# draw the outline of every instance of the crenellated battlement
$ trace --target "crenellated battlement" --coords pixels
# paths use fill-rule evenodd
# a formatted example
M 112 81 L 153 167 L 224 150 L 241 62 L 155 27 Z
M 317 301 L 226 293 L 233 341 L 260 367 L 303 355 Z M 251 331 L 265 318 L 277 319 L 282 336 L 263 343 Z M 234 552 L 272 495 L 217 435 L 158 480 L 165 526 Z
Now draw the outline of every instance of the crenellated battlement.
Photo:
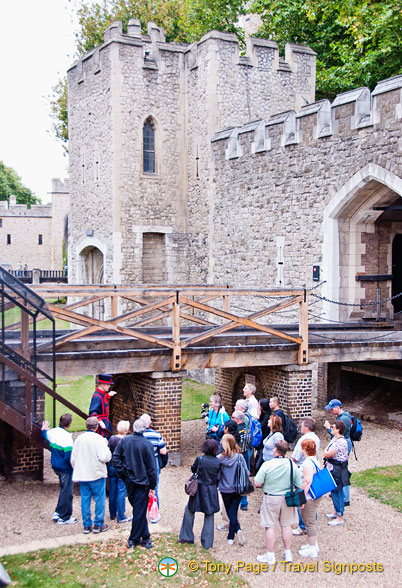
M 137 49 L 141 57 L 141 64 L 144 69 L 159 69 L 164 61 L 172 54 L 181 54 L 184 58 L 183 66 L 187 72 L 199 68 L 206 60 L 217 59 L 223 66 L 238 67 L 242 70 L 251 68 L 261 72 L 277 74 L 282 78 L 297 76 L 305 80 L 301 102 L 305 103 L 314 97 L 315 83 L 315 69 L 316 53 L 307 46 L 287 44 L 284 59 L 279 54 L 278 44 L 271 40 L 248 37 L 246 44 L 246 54 L 242 55 L 236 35 L 214 31 L 207 33 L 197 42 L 192 44 L 166 43 L 165 31 L 152 22 L 148 23 L 147 34 L 142 34 L 139 20 L 131 19 L 128 24 L 127 32 L 123 33 L 121 21 L 114 22 L 104 31 L 104 44 L 92 50 L 71 66 L 69 73 L 75 72 L 75 82 L 79 84 L 84 82 L 85 76 L 98 74 L 102 69 L 102 53 L 112 44 L 117 43 Z
M 372 93 L 365 87 L 339 94 L 331 104 L 329 100 L 323 100 L 303 106 L 298 112 L 291 110 L 273 115 L 267 120 L 262 119 L 248 123 L 240 127 L 233 127 L 217 132 L 213 138 L 212 143 L 226 141 L 225 159 L 234 159 L 243 155 L 269 151 L 274 148 L 287 146 L 337 135 L 374 126 L 385 126 L 388 120 L 398 121 L 402 120 L 402 75 L 379 82 Z

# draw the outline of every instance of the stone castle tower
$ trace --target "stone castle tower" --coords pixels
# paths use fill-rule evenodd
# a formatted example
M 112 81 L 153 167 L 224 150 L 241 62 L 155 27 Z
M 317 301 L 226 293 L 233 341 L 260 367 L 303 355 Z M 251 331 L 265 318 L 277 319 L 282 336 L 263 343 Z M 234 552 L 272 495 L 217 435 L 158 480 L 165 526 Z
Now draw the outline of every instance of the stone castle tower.
M 287 45 L 285 59 L 280 58 L 277 45 L 269 40 L 248 38 L 246 55 L 241 57 L 236 35 L 210 32 L 194 45 L 166 43 L 163 30 L 150 22 L 147 35 L 142 34 L 139 21 L 132 19 L 125 34 L 120 22 L 112 24 L 105 32 L 103 45 L 91 51 L 72 66 L 68 73 L 71 208 L 69 261 L 71 280 L 77 283 L 115 282 L 219 283 L 221 277 L 215 273 L 214 250 L 214 234 L 219 228 L 214 223 L 215 171 L 213 167 L 212 140 L 222 129 L 235 128 L 257 119 L 267 119 L 275 113 L 294 110 L 314 101 L 315 83 L 315 54 L 309 47 Z

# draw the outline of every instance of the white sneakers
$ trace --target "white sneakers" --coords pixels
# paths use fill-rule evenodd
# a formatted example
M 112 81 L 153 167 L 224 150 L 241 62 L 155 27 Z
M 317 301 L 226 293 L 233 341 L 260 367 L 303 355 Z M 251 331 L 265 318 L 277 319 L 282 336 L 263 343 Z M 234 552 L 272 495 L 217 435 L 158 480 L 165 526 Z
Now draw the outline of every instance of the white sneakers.
M 299 550 L 298 554 L 304 557 L 308 557 L 317 558 L 318 556 L 318 551 L 316 546 L 310 546 L 309 544 L 304 546 Z
M 283 553 L 283 557 L 285 562 L 292 562 L 293 560 L 293 555 L 291 550 L 287 550 L 285 549 Z
M 246 544 L 246 540 L 243 532 L 240 528 L 237 533 L 237 538 L 240 546 L 244 546 Z
M 52 516 L 52 521 L 56 523 L 57 523 L 58 519 L 59 521 L 60 516 L 58 512 L 56 511 L 55 511 Z
M 343 519 L 340 520 L 335 518 L 335 519 L 328 521 L 328 525 L 333 526 L 337 526 L 345 524 Z
M 228 541 L 227 541 L 229 545 L 233 545 L 234 543 L 234 539 L 228 539 Z
M 311 547 L 310 546 L 309 544 L 305 544 L 303 545 L 302 545 L 299 551 L 300 554 L 300 550 L 305 550 Z M 319 547 L 318 542 L 316 542 L 315 546 L 314 546 L 318 554 L 320 552 L 320 548 Z
M 270 565 L 276 564 L 274 563 L 276 562 L 275 553 L 273 552 L 266 552 L 265 554 L 259 555 L 255 558 L 261 563 L 266 563 Z
M 332 519 L 336 519 L 337 517 L 337 515 L 333 513 L 328 514 L 324 515 L 327 517 L 325 518 Z
M 65 520 L 64 520 L 60 518 L 58 519 L 57 524 L 60 525 L 73 524 L 77 523 L 77 518 L 71 516 L 69 519 Z

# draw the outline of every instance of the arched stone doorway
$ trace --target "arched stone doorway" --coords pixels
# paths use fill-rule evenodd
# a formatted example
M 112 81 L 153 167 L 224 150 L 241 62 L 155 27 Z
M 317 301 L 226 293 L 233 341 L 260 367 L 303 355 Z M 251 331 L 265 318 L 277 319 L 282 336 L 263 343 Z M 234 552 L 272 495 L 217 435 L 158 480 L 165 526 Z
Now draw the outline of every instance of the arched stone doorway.
M 100 284 L 104 282 L 104 255 L 97 247 L 90 245 L 82 249 L 79 255 L 80 282 L 84 284 Z M 103 301 L 99 301 L 89 306 L 88 311 L 91 317 L 102 319 L 104 318 L 104 305 Z
M 402 211 L 398 210 L 402 188 L 402 179 L 372 163 L 353 176 L 334 197 L 324 211 L 323 276 L 327 283 L 323 287 L 324 296 L 331 300 L 349 304 L 338 305 L 328 302 L 324 304 L 324 318 L 342 321 L 356 320 L 360 318 L 371 319 L 376 318 L 378 309 L 376 304 L 377 296 L 383 301 L 391 296 L 392 273 L 392 242 L 395 234 L 402 233 Z M 394 310 L 391 301 L 379 306 L 379 314 L 382 318 L 393 317 Z M 374 302 L 369 306 L 359 306 L 368 302 Z

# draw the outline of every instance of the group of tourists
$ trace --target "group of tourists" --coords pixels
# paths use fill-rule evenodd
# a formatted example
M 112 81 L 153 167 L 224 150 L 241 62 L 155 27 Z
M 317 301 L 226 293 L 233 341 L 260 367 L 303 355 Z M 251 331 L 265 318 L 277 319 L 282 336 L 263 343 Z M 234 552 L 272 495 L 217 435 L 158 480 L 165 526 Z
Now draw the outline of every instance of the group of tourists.
M 246 537 L 239 520 L 239 510 L 248 510 L 247 494 L 255 488 L 262 488 L 263 496 L 260 510 L 261 524 L 265 529 L 266 552 L 256 557 L 260 563 L 275 564 L 276 526 L 280 525 L 284 551 L 284 561 L 293 561 L 291 548 L 293 535 L 307 534 L 308 543 L 299 549 L 300 556 L 317 558 L 319 550 L 318 541 L 317 510 L 320 499 L 310 492 L 314 477 L 321 469 L 317 457 L 321 443 L 315 432 L 316 422 L 310 417 L 303 418 L 300 425 L 301 436 L 295 445 L 291 459 L 286 458 L 290 443 L 296 439 L 297 429 L 293 421 L 280 409 L 278 397 L 255 399 L 255 385 L 247 383 L 243 390 L 244 398 L 237 400 L 230 419 L 219 395 L 210 396 L 209 405 L 202 405 L 202 413 L 207 425 L 205 442 L 191 469 L 197 480 L 196 492 L 191 494 L 185 509 L 179 536 L 178 543 L 194 543 L 193 525 L 196 512 L 205 513 L 201 539 L 202 546 L 208 550 L 213 546 L 215 526 L 214 514 L 221 511 L 222 517 L 216 528 L 227 533 L 227 545 L 245 545 Z M 160 470 L 167 457 L 166 445 L 160 434 L 151 428 L 151 418 L 147 413 L 134 422 L 132 435 L 128 420 L 117 423 L 117 434 L 113 435 L 109 415 L 109 400 L 117 391 L 111 391 L 112 375 L 100 374 L 97 381 L 97 388 L 92 398 L 85 432 L 74 441 L 69 431 L 72 421 L 71 414 L 61 415 L 59 427 L 50 430 L 48 421 L 43 423 L 42 435 L 50 443 L 52 467 L 59 478 L 60 494 L 52 520 L 61 525 L 77 523 L 77 519 L 72 516 L 73 482 L 79 482 L 84 533 L 101 533 L 109 528 L 105 523 L 106 479 L 109 478 L 109 515 L 119 523 L 132 522 L 127 548 L 139 546 L 152 548 L 146 513 L 151 499 L 159 505 L 158 488 Z M 352 418 L 338 399 L 332 399 L 325 408 L 337 418 L 331 425 L 327 420 L 324 425 L 330 435 L 330 441 L 324 452 L 324 466 L 331 472 L 333 485 L 331 493 L 334 511 L 326 515 L 330 526 L 342 526 L 345 506 L 350 505 L 348 459 L 352 444 L 350 438 Z M 243 471 L 248 485 L 252 467 L 255 473 L 254 484 L 245 491 L 239 490 L 239 471 Z M 299 489 L 304 498 L 297 507 L 288 505 L 288 495 Z M 125 516 L 126 496 L 132 507 L 132 516 Z M 95 503 L 94 519 L 91 514 L 92 497 Z M 150 522 L 158 522 L 160 514 Z
M 86 420 L 86 430 L 73 443 L 73 436 L 68 430 L 72 423 L 72 416 L 66 413 L 60 417 L 59 427 L 51 429 L 47 420 L 42 424 L 42 435 L 49 443 L 51 451 L 51 465 L 59 479 L 60 489 L 58 500 L 52 519 L 58 525 L 76 524 L 78 519 L 72 516 L 73 500 L 73 482 L 79 482 L 81 498 L 81 510 L 84 534 L 106 532 L 109 527 L 105 524 L 106 488 L 106 480 L 109 479 L 109 509 L 110 519 L 122 523 L 133 521 L 128 545 L 129 549 L 141 545 L 147 548 L 152 548 L 147 518 L 149 496 L 155 496 L 159 507 L 158 489 L 160 465 L 167 453 L 165 442 L 159 433 L 151 428 L 151 417 L 145 413 L 133 424 L 133 434 L 128 434 L 130 430 L 130 421 L 120 421 L 117 425 L 117 434 L 113 436 L 109 416 L 109 399 L 117 393 L 111 390 L 112 376 L 108 374 L 100 374 L 97 380 L 97 387 L 91 401 L 90 416 Z M 133 516 L 125 516 L 126 495 L 133 508 Z M 95 504 L 94 518 L 92 520 L 91 507 L 92 498 Z M 159 513 L 151 522 L 157 523 L 160 519 Z
M 320 440 L 315 432 L 316 422 L 310 417 L 303 418 L 300 427 L 301 435 L 294 448 L 291 459 L 287 459 L 289 444 L 285 437 L 289 431 L 289 417 L 280 409 L 278 396 L 258 401 L 255 397 L 255 386 L 247 383 L 243 390 L 244 398 L 237 401 L 230 419 L 218 394 L 210 397 L 209 410 L 203 404 L 203 417 L 207 423 L 206 440 L 201 448 L 203 456 L 198 456 L 191 467 L 192 472 L 197 475 L 198 489 L 195 495 L 190 497 L 185 509 L 179 537 L 179 543 L 194 543 L 193 527 L 195 512 L 204 512 L 204 523 L 201 535 L 201 543 L 206 550 L 212 547 L 214 539 L 214 514 L 221 511 L 223 521 L 215 527 L 220 531 L 227 531 L 227 544 L 232 545 L 236 542 L 243 547 L 246 541 L 245 535 L 238 518 L 238 510 L 248 510 L 247 496 L 236 492 L 236 478 L 240 462 L 250 476 L 250 464 L 254 463 L 255 476 L 254 487 L 263 489 L 263 497 L 260 510 L 261 524 L 265 529 L 266 553 L 256 556 L 259 563 L 275 564 L 276 526 L 280 526 L 284 548 L 283 559 L 288 562 L 294 561 L 291 548 L 293 535 L 306 534 L 308 542 L 299 549 L 299 556 L 317 558 L 319 552 L 318 537 L 317 510 L 321 497 L 314 499 L 310 492 L 314 476 L 321 468 L 317 457 L 320 447 Z M 324 452 L 324 466 L 331 472 L 333 487 L 331 495 L 335 512 L 326 514 L 330 526 L 343 525 L 344 506 L 350 504 L 348 458 L 352 445 L 350 438 L 352 418 L 338 399 L 334 399 L 324 408 L 335 416 L 336 420 L 331 425 L 327 420 L 324 425 L 331 437 L 329 443 Z M 286 495 L 301 488 L 306 498 L 299 507 L 288 506 Z M 219 492 L 221 496 L 221 506 L 219 502 Z

